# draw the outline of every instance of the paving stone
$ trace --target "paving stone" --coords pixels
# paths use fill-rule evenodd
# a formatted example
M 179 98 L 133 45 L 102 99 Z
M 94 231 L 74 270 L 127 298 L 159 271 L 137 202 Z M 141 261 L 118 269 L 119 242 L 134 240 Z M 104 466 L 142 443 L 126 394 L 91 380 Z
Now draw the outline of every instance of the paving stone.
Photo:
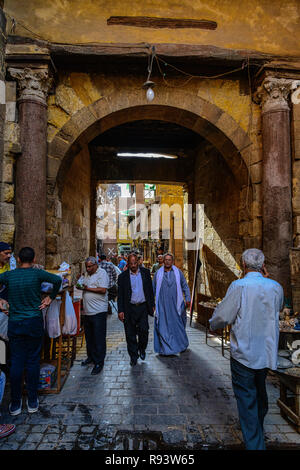
M 44 434 L 43 436 L 42 443 L 57 443 L 59 439 L 60 435 L 61 434 Z
M 166 426 L 173 425 L 180 425 L 184 424 L 188 421 L 187 420 L 186 416 L 182 415 L 175 415 L 177 416 L 171 415 L 151 415 L 151 424 L 156 425 L 161 425 L 161 424 Z
M 42 440 L 43 436 L 43 434 L 39 433 L 31 433 L 29 434 L 28 434 L 26 439 L 26 443 L 38 443 Z
M 143 415 L 147 414 L 151 414 L 156 415 L 158 409 L 156 405 L 134 405 L 133 408 L 133 413 L 136 414 L 143 414 Z
M 25 442 L 22 446 L 19 447 L 19 450 L 36 450 L 37 446 L 38 445 L 33 443 L 27 442 L 29 443 Z
M 0 446 L 0 449 L 1 451 L 6 450 L 17 450 L 19 447 L 19 443 L 17 442 L 10 441 L 9 443 L 9 441 Z
M 175 429 L 173 429 L 170 431 L 163 432 L 163 441 L 168 445 L 178 445 L 182 444 L 185 440 L 185 438 L 184 434 L 181 430 Z
M 78 434 L 76 433 L 64 433 L 62 439 L 61 437 L 60 442 L 67 443 L 71 442 L 75 442 L 78 436 Z
M 50 450 L 54 450 L 56 447 L 56 443 L 48 443 L 44 442 L 40 444 L 37 448 L 37 450 L 43 450 L 45 451 Z
M 31 432 L 37 433 L 41 433 L 45 432 L 48 427 L 47 423 L 42 425 L 34 425 L 31 430 Z
M 66 432 L 69 433 L 75 433 L 79 431 L 80 427 L 81 426 L 78 425 L 74 426 L 66 426 Z
M 73 450 L 74 448 L 74 444 L 70 442 L 67 442 L 63 441 L 59 443 L 55 448 L 55 450 L 61 450 L 59 451 L 66 450 Z
M 82 426 L 81 429 L 81 433 L 93 433 L 95 429 L 95 426 Z

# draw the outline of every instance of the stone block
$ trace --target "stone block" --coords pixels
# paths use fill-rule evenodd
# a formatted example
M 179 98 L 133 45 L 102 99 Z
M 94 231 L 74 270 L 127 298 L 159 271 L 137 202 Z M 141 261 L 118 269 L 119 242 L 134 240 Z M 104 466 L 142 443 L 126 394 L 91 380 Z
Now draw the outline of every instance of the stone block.
M 49 156 L 48 155 L 47 162 L 47 178 L 54 179 L 56 179 L 57 175 L 61 162 L 61 160 L 60 159 Z
M 250 234 L 254 237 L 257 237 L 262 235 L 262 219 L 260 218 L 255 218 L 252 223 L 252 234 Z
M 53 236 L 47 236 L 46 239 L 46 252 L 49 254 L 56 254 L 57 252 L 57 237 Z
M 83 132 L 85 130 L 94 124 L 97 120 L 94 114 L 88 109 L 90 108 L 84 108 L 72 116 L 72 124 L 74 124 L 79 130 L 77 136 Z
M 205 101 L 204 101 L 202 106 L 201 113 L 201 117 L 202 117 L 213 124 L 216 124 L 224 113 L 220 108 Z M 197 109 L 197 114 L 199 114 L 199 112 Z
M 292 188 L 293 186 L 292 193 L 292 201 L 293 211 L 295 215 L 300 215 L 300 159 L 299 161 L 295 161 L 293 165 L 293 171 Z
M 16 102 L 7 102 L 6 105 L 6 112 L 5 117 L 6 121 L 10 122 L 14 122 L 16 119 Z
M 0 227 L 0 239 L 5 242 L 8 243 L 12 244 L 14 240 L 15 225 L 13 224 L 2 224 L 1 222 Z
M 254 184 L 252 185 L 253 197 L 253 201 L 261 202 L 262 200 L 262 184 L 260 183 L 256 184 Z
M 241 152 L 243 159 L 244 160 L 246 165 L 249 167 L 249 166 L 262 161 L 263 156 L 262 155 L 262 150 L 261 148 L 253 147 L 253 145 L 250 145 L 250 146 Z
M 81 133 L 82 129 L 80 130 L 74 121 L 72 117 L 70 120 L 65 123 L 62 127 L 59 132 L 59 137 L 71 144 L 76 140 Z
M 61 84 L 56 89 L 56 105 L 62 108 L 67 114 L 72 115 L 84 107 L 84 103 L 80 99 L 72 88 Z
M 228 114 L 224 112 L 223 112 L 220 117 L 216 123 L 216 127 L 223 133 L 227 136 L 233 135 L 236 130 L 237 130 L 239 126 L 235 120 Z
M 14 81 L 9 81 L 11 82 L 6 82 L 5 85 L 6 103 L 9 102 L 16 102 L 16 82 Z
M 251 144 L 251 142 L 248 135 L 247 134 L 239 125 L 234 131 L 233 133 L 230 133 L 229 137 L 232 141 L 237 149 L 241 151 Z
M 59 107 L 55 106 L 49 106 L 48 109 L 48 124 L 50 124 L 54 126 L 59 129 L 63 127 L 70 118 L 69 114 L 67 114 L 64 110 Z
M 53 157 L 56 158 L 63 159 L 63 158 L 67 152 L 70 146 L 69 142 L 66 141 L 58 135 L 56 135 L 52 142 L 48 145 L 48 154 Z
M 294 239 L 294 247 L 300 247 L 300 235 L 297 235 Z
M 0 219 L 1 223 L 12 225 L 14 224 L 14 206 L 13 204 L 5 203 L 0 203 Z
M 253 184 L 256 184 L 261 182 L 262 180 L 262 163 L 257 163 L 253 165 L 251 165 L 250 170 L 251 180 Z
M 262 203 L 259 201 L 254 201 L 252 204 L 252 211 L 253 217 L 262 217 Z
M 249 235 L 250 231 L 249 223 L 248 221 L 244 221 L 239 224 L 239 235 L 243 236 Z
M 295 234 L 300 235 L 300 215 L 299 215 L 294 218 L 294 233 L 297 233 Z
M 111 113 L 112 111 L 112 104 L 107 101 L 109 100 L 102 98 L 90 106 L 90 110 L 95 116 L 98 120 Z
M 295 160 L 300 160 L 300 138 L 296 138 L 299 136 L 295 137 L 294 142 L 294 156 Z
M 14 185 L 12 184 L 3 184 L 2 189 L 2 198 L 3 202 L 12 203 L 14 198 Z
M 9 146 L 13 144 L 16 144 L 20 146 L 20 127 L 18 123 L 14 122 L 8 122 L 5 124 L 4 133 L 4 140 L 7 144 L 8 149 L 9 151 Z

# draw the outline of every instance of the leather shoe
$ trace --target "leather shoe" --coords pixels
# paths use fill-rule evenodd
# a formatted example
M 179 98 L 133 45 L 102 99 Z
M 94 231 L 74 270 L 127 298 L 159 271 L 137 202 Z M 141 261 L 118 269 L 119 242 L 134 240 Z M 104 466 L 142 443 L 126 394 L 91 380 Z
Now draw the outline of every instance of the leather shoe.
M 133 357 L 130 362 L 131 367 L 132 366 L 135 366 L 137 363 L 137 359 L 133 359 Z
M 93 360 L 90 358 L 89 358 L 85 359 L 85 360 L 81 362 L 81 366 L 89 365 L 89 364 L 93 363 Z
M 99 374 L 102 370 L 103 368 L 103 364 L 96 364 L 92 370 L 91 375 L 95 375 Z
M 143 360 L 144 361 L 146 356 L 146 352 L 144 351 L 140 351 L 140 354 L 139 355 L 142 361 Z

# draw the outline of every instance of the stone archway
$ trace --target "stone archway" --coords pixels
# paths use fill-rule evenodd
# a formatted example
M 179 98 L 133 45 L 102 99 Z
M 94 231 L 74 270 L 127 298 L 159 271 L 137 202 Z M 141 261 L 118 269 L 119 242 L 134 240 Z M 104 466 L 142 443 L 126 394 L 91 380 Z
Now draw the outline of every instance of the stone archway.
M 249 162 L 249 153 L 251 149 L 251 142 L 246 132 L 239 126 L 237 122 L 220 108 L 199 97 L 179 90 L 171 94 L 159 92 L 154 104 L 145 104 L 144 98 L 135 92 L 130 92 L 125 95 L 121 93 L 114 93 L 108 98 L 99 100 L 75 113 L 53 138 L 48 148 L 48 206 L 55 205 L 55 200 L 62 200 L 62 195 L 65 185 L 66 177 L 75 155 L 86 152 L 87 146 L 95 137 L 115 127 L 126 123 L 143 120 L 159 120 L 179 125 L 201 135 L 219 151 L 234 177 L 237 188 L 241 191 L 249 186 L 251 179 L 247 166 Z M 47 234 L 47 259 L 49 264 L 57 264 L 55 253 L 59 252 L 58 237 Z M 77 223 L 79 231 L 82 224 Z M 57 223 L 53 217 L 53 223 Z
M 175 123 L 192 130 L 199 134 L 216 147 L 226 160 L 240 187 L 246 186 L 251 179 L 251 167 L 249 178 L 248 169 L 252 142 L 247 134 L 234 119 L 217 106 L 201 98 L 177 89 L 171 93 L 167 91 L 158 93 L 154 104 L 145 104 L 143 96 L 135 91 L 125 93 L 119 92 L 114 93 L 107 98 L 103 98 L 80 110 L 72 116 L 68 122 L 62 127 L 49 144 L 48 150 L 47 173 L 48 185 L 52 194 L 55 189 L 61 192 L 65 176 L 74 155 L 78 154 L 93 138 L 111 128 L 127 122 L 144 119 L 157 119 Z

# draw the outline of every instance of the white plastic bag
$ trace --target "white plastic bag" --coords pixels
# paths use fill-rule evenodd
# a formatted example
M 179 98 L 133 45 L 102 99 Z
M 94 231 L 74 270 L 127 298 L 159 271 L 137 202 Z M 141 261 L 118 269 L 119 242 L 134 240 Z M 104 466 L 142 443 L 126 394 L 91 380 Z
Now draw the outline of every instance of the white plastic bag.
M 4 340 L 8 340 L 7 334 L 8 326 L 8 315 L 4 314 L 1 310 L 0 312 L 0 337 L 4 339 Z
M 61 300 L 53 300 L 48 309 L 46 315 L 46 330 L 50 338 L 57 338 L 61 333 L 59 318 L 60 310 Z
M 75 335 L 77 331 L 77 320 L 72 300 L 68 292 L 66 292 L 65 309 L 65 320 L 64 325 L 62 331 L 63 334 L 68 335 Z

